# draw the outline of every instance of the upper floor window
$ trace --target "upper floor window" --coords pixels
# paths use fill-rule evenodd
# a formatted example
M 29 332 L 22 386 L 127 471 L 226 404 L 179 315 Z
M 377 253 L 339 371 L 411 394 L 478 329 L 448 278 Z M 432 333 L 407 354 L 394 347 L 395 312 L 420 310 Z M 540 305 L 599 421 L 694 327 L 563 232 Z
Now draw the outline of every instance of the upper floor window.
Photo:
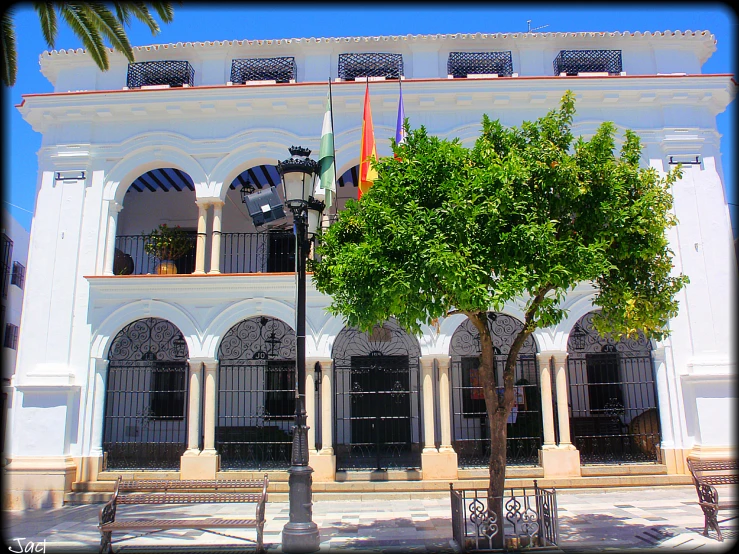
M 9 286 L 9 279 L 11 268 L 12 253 L 13 247 L 13 242 L 7 235 L 3 233 L 2 238 L 2 284 L 0 285 L 2 298 L 7 298 L 7 294 Z
M 398 79 L 404 74 L 402 54 L 388 53 L 346 53 L 339 55 L 338 68 L 338 77 L 347 81 L 352 81 L 358 78 L 373 77 L 383 77 L 387 79 Z
M 127 84 L 127 88 L 138 88 L 150 86 L 168 86 L 172 87 L 193 86 L 194 82 L 194 68 L 186 61 L 153 61 L 149 62 L 141 62 L 131 63 L 128 65 Z
M 13 263 L 11 279 L 11 284 L 15 285 L 22 289 L 24 288 L 25 279 L 25 275 L 26 269 L 24 265 L 17 261 Z
M 497 51 L 493 52 L 450 52 L 447 65 L 447 74 L 457 78 L 462 78 L 472 75 L 487 75 L 510 76 L 513 74 L 512 58 L 510 51 Z
M 17 349 L 19 327 L 13 324 L 9 323 L 5 325 L 4 347 L 13 349 Z
M 251 81 L 273 81 L 277 83 L 282 83 L 295 82 L 297 74 L 295 60 L 293 57 L 277 57 L 275 58 L 262 58 L 236 59 L 232 60 L 230 81 L 234 84 L 244 84 Z
M 597 73 L 620 74 L 622 70 L 622 58 L 620 50 L 562 50 L 555 59 L 553 63 L 554 69 L 554 75 L 577 75 L 580 73 Z

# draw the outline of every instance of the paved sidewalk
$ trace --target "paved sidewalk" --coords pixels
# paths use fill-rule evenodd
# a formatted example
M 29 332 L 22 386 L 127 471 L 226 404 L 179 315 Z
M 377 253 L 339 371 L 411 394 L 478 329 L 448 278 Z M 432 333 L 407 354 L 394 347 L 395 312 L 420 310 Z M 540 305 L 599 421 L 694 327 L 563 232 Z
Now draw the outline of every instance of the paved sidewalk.
M 736 520 L 722 525 L 725 539 L 723 543 L 716 541 L 713 531 L 710 538 L 702 537 L 703 517 L 692 485 L 671 487 L 569 490 L 557 491 L 561 550 L 566 552 L 651 551 L 659 549 L 700 550 L 706 552 L 725 552 L 735 546 L 737 535 Z M 320 528 L 321 552 L 432 553 L 453 553 L 449 498 L 417 500 L 379 500 L 374 502 L 316 501 L 312 518 Z M 96 552 L 99 544 L 99 533 L 96 527 L 101 504 L 93 505 L 72 505 L 54 509 L 3 513 L 2 533 L 8 548 L 17 553 L 31 541 L 40 553 L 43 544 L 48 552 Z M 214 532 L 191 530 L 113 535 L 115 552 L 244 552 L 253 549 L 254 530 L 234 530 Z M 209 504 L 172 507 L 164 512 L 160 507 L 144 507 L 160 517 L 179 516 L 245 516 L 240 505 Z M 265 539 L 268 554 L 279 554 L 282 528 L 290 519 L 287 502 L 268 503 Z M 126 517 L 131 507 L 121 506 L 118 517 Z M 733 496 L 731 488 L 720 489 L 722 496 Z

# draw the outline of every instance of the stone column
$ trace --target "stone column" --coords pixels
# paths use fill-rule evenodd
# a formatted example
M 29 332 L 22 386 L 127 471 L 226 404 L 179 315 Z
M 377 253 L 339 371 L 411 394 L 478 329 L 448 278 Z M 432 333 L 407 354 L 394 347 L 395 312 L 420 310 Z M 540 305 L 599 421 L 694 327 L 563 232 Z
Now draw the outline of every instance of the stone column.
M 211 257 L 209 274 L 220 274 L 220 267 L 221 255 L 220 257 L 221 245 L 222 213 L 224 202 L 213 201 L 213 220 L 212 227 L 211 250 Z
M 108 203 L 108 214 L 107 223 L 106 240 L 103 275 L 114 275 L 113 268 L 114 268 L 115 250 L 115 241 L 117 229 L 117 221 L 118 215 L 123 206 L 119 203 L 111 199 Z
M 321 367 L 320 397 L 320 405 L 308 411 L 308 423 L 311 427 L 309 431 L 309 463 L 314 472 L 312 476 L 314 482 L 334 482 L 336 475 L 336 460 L 332 446 L 333 416 L 332 410 L 333 402 L 333 368 L 332 359 L 327 357 L 306 357 L 306 374 L 311 376 L 306 382 L 306 406 L 308 406 L 308 397 L 312 397 L 309 402 L 313 403 L 315 387 L 315 365 L 317 361 Z M 313 429 L 317 412 L 321 413 L 321 451 L 315 451 L 315 429 Z
M 89 456 L 81 458 L 77 471 L 76 480 L 82 482 L 97 481 L 97 476 L 103 468 L 104 453 L 103 448 L 104 415 L 105 403 L 108 360 L 100 358 L 92 358 L 91 363 L 94 367 L 90 392 L 92 396 L 89 444 Z
M 442 452 L 435 447 L 434 440 L 435 434 L 434 423 L 433 372 L 435 356 L 422 356 L 420 360 L 423 401 L 424 445 L 421 456 L 422 476 L 424 480 L 439 479 L 457 479 L 457 457 L 451 446 L 448 374 L 449 362 L 449 356 L 441 356 L 439 363 L 439 386 L 442 434 L 441 441 L 444 448 Z M 445 426 L 447 426 L 445 443 Z
M 543 433 L 544 437 L 543 448 L 547 450 L 556 446 L 555 439 L 553 401 L 552 393 L 550 363 L 552 356 L 552 352 L 542 352 L 537 354 L 539 369 L 539 378 L 541 394 Z
M 657 400 L 659 412 L 659 421 L 661 440 L 659 447 L 661 462 L 665 464 L 669 474 L 684 474 L 689 472 L 685 462 L 686 456 L 684 451 L 675 444 L 675 431 L 673 423 L 673 415 L 671 410 L 665 347 L 661 346 L 651 351 L 654 369 Z
M 305 396 L 306 424 L 307 428 L 307 437 L 309 453 L 317 453 L 315 438 L 317 421 L 316 415 L 315 396 L 315 360 L 306 357 L 305 371 L 306 373 Z
M 204 393 L 203 425 L 204 443 L 202 452 L 199 455 L 199 468 L 201 472 L 201 479 L 216 479 L 216 473 L 219 469 L 219 456 L 215 448 L 216 405 L 217 401 L 217 377 L 218 361 L 211 359 L 206 360 L 202 360 L 205 367 L 204 378 L 205 382 Z
M 205 273 L 205 253 L 207 233 L 207 211 L 209 204 L 208 202 L 196 201 L 198 208 L 198 221 L 197 228 L 196 251 L 195 269 L 193 274 L 199 274 L 201 275 Z
M 203 364 L 202 359 L 189 359 L 188 417 L 187 421 L 188 441 L 187 449 L 181 457 L 181 479 L 201 479 L 210 478 L 212 460 L 206 457 L 200 457 L 201 452 L 199 443 L 201 432 L 201 399 Z
M 579 452 L 571 442 L 570 433 L 568 401 L 569 395 L 567 376 L 567 351 L 554 351 L 550 352 L 555 374 L 555 379 L 559 433 L 559 443 L 554 450 L 549 449 L 540 451 L 543 454 L 545 477 L 577 477 L 581 476 L 580 467 L 580 459 Z
M 423 453 L 433 453 L 438 452 L 435 443 L 433 388 L 433 372 L 434 358 L 429 356 L 422 356 L 420 359 L 422 391 L 423 427 Z

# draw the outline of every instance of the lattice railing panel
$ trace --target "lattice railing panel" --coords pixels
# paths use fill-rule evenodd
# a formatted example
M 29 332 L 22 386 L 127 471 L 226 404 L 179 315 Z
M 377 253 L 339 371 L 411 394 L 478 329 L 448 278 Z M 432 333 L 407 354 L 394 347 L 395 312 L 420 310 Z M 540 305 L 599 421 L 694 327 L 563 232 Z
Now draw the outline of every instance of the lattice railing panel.
M 384 77 L 387 79 L 398 79 L 404 74 L 402 54 L 388 53 L 348 53 L 339 55 L 338 70 L 338 77 L 345 80 L 355 80 L 356 77 Z
M 279 83 L 287 83 L 291 80 L 295 81 L 297 77 L 296 65 L 294 57 L 276 57 L 274 58 L 263 58 L 235 59 L 232 61 L 230 81 L 235 84 L 244 84 L 250 81 L 256 81 L 273 80 Z
M 180 87 L 186 84 L 190 86 L 194 86 L 194 68 L 186 61 L 154 61 L 150 62 L 142 62 L 130 63 L 128 67 L 127 82 L 127 87 L 132 89 L 145 86 L 168 85 L 172 87 Z
M 554 75 L 559 75 L 562 73 L 569 75 L 575 75 L 586 72 L 607 72 L 610 74 L 619 74 L 622 70 L 622 56 L 620 50 L 562 50 L 555 59 L 553 63 L 554 69 Z
M 447 65 L 447 74 L 451 75 L 455 78 L 463 78 L 473 74 L 496 74 L 499 76 L 511 76 L 513 72 L 511 51 L 498 51 L 496 52 L 450 52 Z

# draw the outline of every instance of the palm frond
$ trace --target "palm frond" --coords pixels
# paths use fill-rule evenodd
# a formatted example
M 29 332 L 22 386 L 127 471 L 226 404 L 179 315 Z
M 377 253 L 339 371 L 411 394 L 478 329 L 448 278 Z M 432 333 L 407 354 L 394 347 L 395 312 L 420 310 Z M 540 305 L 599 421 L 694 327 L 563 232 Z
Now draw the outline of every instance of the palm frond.
M 117 19 L 125 26 L 128 26 L 130 23 L 130 14 L 128 13 L 127 6 L 128 3 L 112 2 L 113 6 L 115 10 Z
M 148 26 L 152 33 L 153 36 L 160 32 L 160 28 L 157 22 L 150 13 L 148 8 L 144 2 L 129 2 L 125 4 L 126 15 L 130 18 L 131 15 Z
M 108 39 L 113 49 L 124 54 L 129 62 L 133 62 L 134 58 L 133 51 L 128 38 L 122 24 L 110 10 L 100 3 L 96 2 L 80 4 L 83 10 L 86 18 L 95 29 Z
M 38 15 L 40 20 L 43 35 L 48 47 L 53 50 L 57 34 L 57 22 L 55 6 L 52 2 L 34 2 L 34 8 Z
M 2 29 L 2 36 L 0 44 L 2 47 L 2 81 L 4 85 L 9 87 L 14 85 L 16 80 L 17 72 L 16 40 L 12 16 L 12 8 L 8 8 L 3 13 L 0 22 Z
M 68 4 L 64 3 L 59 6 L 59 10 L 61 15 L 77 37 L 82 41 L 84 47 L 100 69 L 105 72 L 109 67 L 108 58 L 106 48 L 99 30 L 92 25 L 85 14 L 85 6 L 78 4 Z
M 148 2 L 151 6 L 157 13 L 164 23 L 170 23 L 173 21 L 174 13 L 174 9 L 171 2 Z M 179 5 L 182 5 L 182 2 L 174 2 Z

